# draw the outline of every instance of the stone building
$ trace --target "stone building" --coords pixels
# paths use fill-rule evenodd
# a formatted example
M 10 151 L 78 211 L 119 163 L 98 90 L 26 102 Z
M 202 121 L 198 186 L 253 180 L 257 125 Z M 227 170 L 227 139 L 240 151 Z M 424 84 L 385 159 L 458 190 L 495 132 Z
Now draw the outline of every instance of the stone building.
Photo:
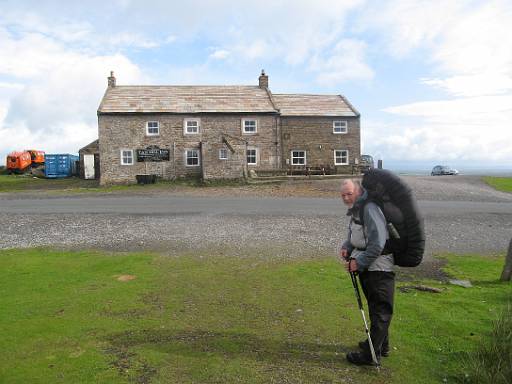
M 118 86 L 112 72 L 108 80 L 108 86 L 98 110 L 99 143 L 101 184 L 134 183 L 137 175 L 155 174 L 165 179 L 180 177 L 201 177 L 205 179 L 245 178 L 252 169 L 256 172 L 297 171 L 326 169 L 331 173 L 348 173 L 360 154 L 360 115 L 342 95 L 327 95 L 272 94 L 268 87 L 268 76 L 262 71 L 258 86 Z

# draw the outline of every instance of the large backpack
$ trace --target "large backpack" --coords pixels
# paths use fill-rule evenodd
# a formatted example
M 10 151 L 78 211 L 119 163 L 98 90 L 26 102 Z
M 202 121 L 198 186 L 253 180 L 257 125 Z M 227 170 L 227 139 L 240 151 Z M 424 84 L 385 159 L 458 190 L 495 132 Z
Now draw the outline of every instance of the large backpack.
M 380 169 L 371 169 L 363 175 L 362 185 L 368 192 L 367 202 L 372 201 L 379 205 L 387 221 L 390 234 L 389 239 L 386 243 L 385 250 L 394 254 L 395 265 L 406 267 L 415 267 L 421 263 L 425 247 L 424 223 L 412 191 L 408 185 L 396 175 L 388 170 Z M 360 218 L 362 223 L 364 207 L 360 208 Z

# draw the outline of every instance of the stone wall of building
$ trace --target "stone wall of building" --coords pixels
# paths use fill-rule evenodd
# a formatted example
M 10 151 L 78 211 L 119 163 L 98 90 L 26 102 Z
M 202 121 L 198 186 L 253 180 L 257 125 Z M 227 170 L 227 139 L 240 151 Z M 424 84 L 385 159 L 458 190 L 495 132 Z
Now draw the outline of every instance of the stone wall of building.
M 248 169 L 246 163 L 246 144 L 238 140 L 230 140 L 228 145 L 221 139 L 206 143 L 203 143 L 202 147 L 203 169 L 203 177 L 205 180 L 210 179 L 239 179 L 247 176 Z M 221 149 L 225 150 L 227 159 L 221 159 L 219 155 Z
M 294 150 L 306 151 L 306 165 L 313 167 L 323 167 L 328 166 L 334 169 L 337 174 L 350 173 L 355 160 L 359 158 L 361 153 L 360 141 L 360 121 L 359 117 L 280 117 L 281 122 L 280 125 L 282 141 L 282 165 L 284 169 L 289 168 L 292 163 L 292 157 L 291 152 Z M 348 150 L 349 165 L 335 165 L 334 154 L 334 150 Z M 333 120 L 347 121 L 347 133 L 340 134 L 333 132 Z
M 248 169 L 275 169 L 281 166 L 281 149 L 277 132 L 277 116 L 273 114 L 247 115 L 221 114 L 186 115 L 166 114 L 100 114 L 98 119 L 101 180 L 102 185 L 118 183 L 135 183 L 137 174 L 156 174 L 165 179 L 171 179 L 175 177 L 200 177 L 204 172 L 206 177 L 215 178 L 230 178 L 239 177 L 245 166 L 245 144 L 258 149 L 258 161 L 256 165 L 249 165 Z M 136 150 L 146 148 L 150 146 L 156 146 L 170 151 L 170 160 L 158 162 L 137 162 Z M 243 141 L 236 145 L 236 150 L 229 161 L 219 160 L 218 151 L 223 146 L 222 137 L 229 136 Z M 185 155 L 187 149 L 195 149 L 204 152 L 199 166 L 187 166 Z M 257 132 L 253 134 L 242 134 L 242 121 L 245 118 L 257 119 Z M 184 134 L 185 119 L 199 119 L 199 134 Z M 121 151 L 123 150 L 133 150 L 134 163 L 130 165 L 121 165 Z M 146 134 L 146 125 L 148 121 L 159 121 L 159 134 L 154 136 Z M 207 163 L 205 170 L 201 167 Z

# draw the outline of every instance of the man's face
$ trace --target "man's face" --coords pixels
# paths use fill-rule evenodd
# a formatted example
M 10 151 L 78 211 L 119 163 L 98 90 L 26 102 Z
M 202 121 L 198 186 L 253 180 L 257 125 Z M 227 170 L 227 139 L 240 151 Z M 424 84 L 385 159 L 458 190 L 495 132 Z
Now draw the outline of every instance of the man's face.
M 346 182 L 348 183 L 343 184 L 341 191 L 341 197 L 345 205 L 349 207 L 352 207 L 359 196 L 358 190 L 355 185 L 351 182 Z

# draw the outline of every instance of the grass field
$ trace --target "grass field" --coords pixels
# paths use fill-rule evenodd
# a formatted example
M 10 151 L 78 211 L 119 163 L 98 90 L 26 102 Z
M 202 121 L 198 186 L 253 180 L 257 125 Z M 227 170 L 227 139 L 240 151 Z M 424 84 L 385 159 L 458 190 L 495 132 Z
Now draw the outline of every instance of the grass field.
M 490 177 L 488 176 L 483 178 L 485 182 L 494 188 L 501 191 L 512 193 L 512 178 L 510 177 Z
M 0 175 L 0 192 L 11 192 L 31 190 L 66 190 L 73 189 L 77 190 L 83 188 L 98 188 L 98 182 L 94 180 L 83 180 L 75 177 L 71 178 L 52 179 L 38 178 L 28 175 Z
M 86 180 L 75 177 L 54 179 L 37 178 L 29 175 L 0 175 L 0 192 L 42 191 L 55 192 L 55 193 L 64 192 L 64 193 L 99 192 L 105 193 L 118 191 L 129 192 L 136 192 L 152 190 L 162 188 L 167 189 L 175 187 L 197 186 L 199 181 L 192 179 L 188 180 L 166 181 L 160 181 L 155 184 L 140 185 L 136 184 L 126 185 L 117 185 L 100 187 L 97 180 Z
M 489 338 L 494 321 L 512 295 L 512 285 L 497 281 L 505 258 L 447 255 L 447 271 L 456 277 L 470 279 L 475 287 L 468 289 L 434 281 L 420 282 L 444 290 L 438 294 L 418 291 L 396 292 L 396 311 L 391 330 L 392 355 L 383 359 L 383 369 L 378 373 L 374 368 L 350 366 L 345 360 L 345 352 L 353 349 L 364 334 L 350 279 L 334 259 L 321 259 L 268 261 L 251 257 L 239 258 L 201 253 L 170 256 L 134 253 L 74 252 L 45 249 L 0 250 L 0 267 L 3 272 L 0 282 L 0 326 L 3 340 L 0 344 L 0 382 L 11 383 L 294 383 L 426 383 L 453 382 L 456 377 L 464 377 L 462 358 Z M 411 285 L 410 280 L 397 285 Z
M 75 177 L 53 179 L 37 178 L 27 174 L 21 175 L 5 175 L 0 174 L 0 192 L 44 191 L 56 193 L 93 193 L 97 192 L 106 193 L 119 191 L 126 192 L 145 192 L 153 190 L 166 190 L 190 188 L 229 187 L 240 187 L 248 184 L 242 180 L 215 180 L 203 182 L 196 178 L 177 179 L 172 181 L 168 180 L 159 180 L 154 184 L 140 185 L 136 184 L 103 186 L 99 186 L 98 180 L 86 180 Z M 274 181 L 273 184 L 279 184 L 279 181 Z

